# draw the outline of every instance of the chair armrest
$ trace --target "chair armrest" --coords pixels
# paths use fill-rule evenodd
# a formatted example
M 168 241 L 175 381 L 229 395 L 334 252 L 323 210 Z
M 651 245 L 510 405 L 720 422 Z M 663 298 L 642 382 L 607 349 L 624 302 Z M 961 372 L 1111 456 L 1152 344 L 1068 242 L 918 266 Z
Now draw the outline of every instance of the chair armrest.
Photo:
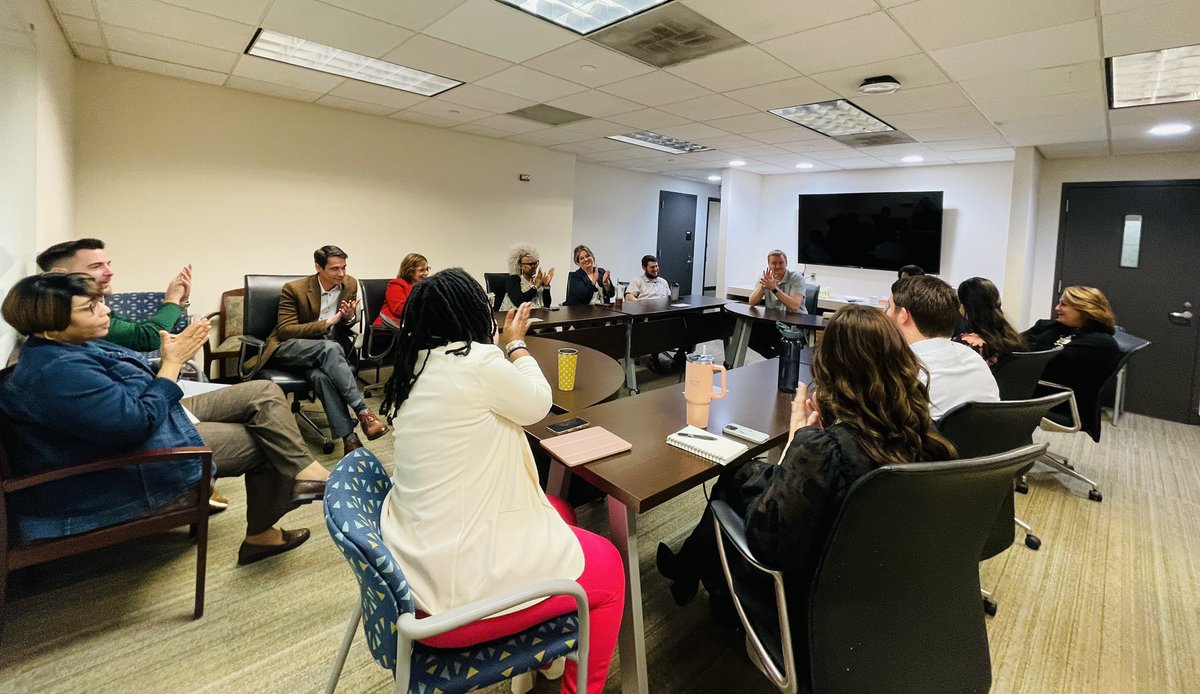
M 739 517 L 727 503 L 713 498 L 709 504 L 718 528 L 725 537 L 743 557 L 750 564 L 761 571 L 773 574 L 778 572 L 764 565 L 754 557 L 753 553 L 749 548 L 745 534 L 745 527 L 743 519 Z
M 163 462 L 200 457 L 210 477 L 212 450 L 208 447 L 179 447 L 181 448 L 159 449 L 108 457 L 68 467 L 3 480 L 0 484 L 6 493 L 17 491 L 83 474 L 117 468 L 156 462 Z
M 1069 406 L 1072 422 L 1071 426 L 1065 426 L 1046 417 L 1041 420 L 1040 428 L 1050 431 L 1061 433 L 1072 433 L 1080 431 L 1082 427 L 1082 422 L 1078 411 L 1078 407 L 1073 389 L 1063 385 L 1043 380 L 1039 380 L 1038 385 L 1060 391 L 1070 393 Z
M 401 615 L 397 623 L 398 630 L 409 639 L 418 640 L 433 637 L 490 616 L 534 599 L 559 595 L 569 595 L 575 599 L 581 633 L 588 633 L 588 604 L 586 594 L 576 581 L 565 579 L 551 579 L 508 591 L 469 603 L 445 612 L 420 619 L 409 613 Z
M 370 325 L 364 333 L 365 337 L 365 343 L 364 350 L 366 358 L 377 360 L 382 359 L 388 355 L 395 346 L 397 335 L 395 331 L 386 326 L 380 326 Z M 375 353 L 376 342 L 386 341 L 387 345 L 381 352 Z
M 266 342 L 259 338 L 247 335 L 238 336 L 242 343 L 240 347 L 237 367 L 239 376 L 243 380 L 248 380 L 258 369 L 247 371 L 245 367 L 246 360 L 254 356 L 261 357 L 265 349 Z M 259 363 L 258 368 L 264 366 Z

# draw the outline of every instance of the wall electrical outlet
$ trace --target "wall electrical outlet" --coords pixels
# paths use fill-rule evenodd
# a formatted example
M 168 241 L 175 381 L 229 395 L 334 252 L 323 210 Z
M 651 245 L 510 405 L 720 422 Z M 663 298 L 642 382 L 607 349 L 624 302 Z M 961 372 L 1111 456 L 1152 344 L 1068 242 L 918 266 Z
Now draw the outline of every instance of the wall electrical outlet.
M 527 174 L 519 174 L 519 181 L 524 182 L 529 182 L 533 179 L 531 179 L 531 175 Z

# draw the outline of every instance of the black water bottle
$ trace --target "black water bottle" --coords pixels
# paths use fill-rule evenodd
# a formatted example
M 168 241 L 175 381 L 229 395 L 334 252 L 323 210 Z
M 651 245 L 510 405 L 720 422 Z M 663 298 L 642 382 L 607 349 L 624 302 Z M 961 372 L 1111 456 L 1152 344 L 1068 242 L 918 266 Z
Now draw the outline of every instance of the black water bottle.
M 779 392 L 795 393 L 798 385 L 802 350 L 804 345 L 800 331 L 797 327 L 778 322 L 776 326 L 781 334 L 781 341 L 778 355 L 779 359 L 778 370 L 778 388 Z

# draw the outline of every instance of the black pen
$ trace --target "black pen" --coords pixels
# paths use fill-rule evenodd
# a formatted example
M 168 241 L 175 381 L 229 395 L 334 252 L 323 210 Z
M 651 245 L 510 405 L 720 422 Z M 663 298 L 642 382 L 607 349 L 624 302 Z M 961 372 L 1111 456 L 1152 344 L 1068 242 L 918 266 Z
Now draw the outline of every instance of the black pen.
M 717 437 L 709 435 L 705 435 L 686 432 L 679 432 L 678 435 L 680 436 L 699 439 L 708 440 L 717 440 Z

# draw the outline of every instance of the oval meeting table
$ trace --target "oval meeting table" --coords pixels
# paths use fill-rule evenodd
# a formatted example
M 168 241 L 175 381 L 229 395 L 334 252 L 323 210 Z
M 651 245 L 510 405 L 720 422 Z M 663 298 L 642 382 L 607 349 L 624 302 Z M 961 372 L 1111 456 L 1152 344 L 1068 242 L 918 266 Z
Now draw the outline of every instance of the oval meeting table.
M 614 397 L 625 382 L 625 371 L 620 362 L 595 349 L 582 345 L 545 337 L 527 336 L 525 340 L 531 355 L 535 358 L 552 389 L 552 402 L 556 413 L 573 412 L 608 400 Z M 560 348 L 570 348 L 578 351 L 575 385 L 573 390 L 563 391 L 558 388 L 557 355 Z

